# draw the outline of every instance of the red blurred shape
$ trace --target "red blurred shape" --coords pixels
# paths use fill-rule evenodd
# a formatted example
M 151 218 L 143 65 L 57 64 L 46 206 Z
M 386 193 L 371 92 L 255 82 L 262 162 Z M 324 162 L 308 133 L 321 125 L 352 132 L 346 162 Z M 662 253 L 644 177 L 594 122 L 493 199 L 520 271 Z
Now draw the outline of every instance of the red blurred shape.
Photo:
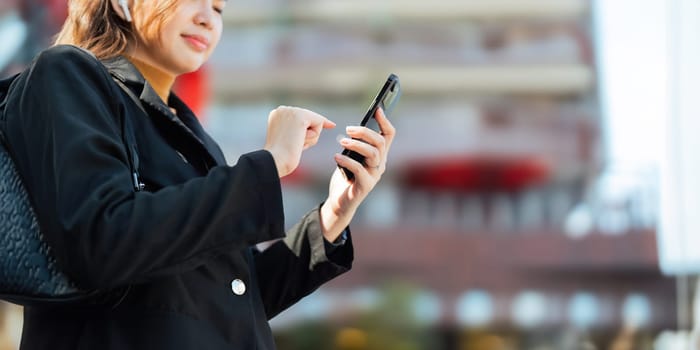
M 199 118 L 201 122 L 204 122 L 203 112 L 209 101 L 210 93 L 210 87 L 208 75 L 208 67 L 205 65 L 198 70 L 194 72 L 181 75 L 177 79 L 173 88 L 175 92 Z
M 446 190 L 464 192 L 502 191 L 517 192 L 529 187 L 544 183 L 551 176 L 551 168 L 546 162 L 536 156 L 479 156 L 452 157 L 417 161 L 403 169 L 405 185 L 416 188 L 441 191 Z
M 67 16 L 68 7 L 67 0 L 44 0 L 46 5 L 49 9 L 50 16 L 50 20 L 52 25 L 57 27 L 61 25 L 65 20 Z
M 302 166 L 298 166 L 294 171 L 281 179 L 282 185 L 301 185 L 309 183 L 311 180 L 311 174 L 306 168 Z

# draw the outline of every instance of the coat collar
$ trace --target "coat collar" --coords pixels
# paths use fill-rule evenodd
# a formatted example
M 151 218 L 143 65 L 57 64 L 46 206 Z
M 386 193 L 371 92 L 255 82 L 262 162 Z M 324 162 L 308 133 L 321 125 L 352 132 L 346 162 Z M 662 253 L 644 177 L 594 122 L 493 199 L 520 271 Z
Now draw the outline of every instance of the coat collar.
M 142 103 L 151 110 L 150 116 L 155 116 L 172 124 L 195 142 L 195 144 L 200 145 L 208 158 L 206 162 L 215 165 L 220 165 L 225 164 L 225 160 L 220 153 L 215 151 L 219 148 L 215 143 L 206 133 L 189 107 L 173 93 L 170 94 L 168 104 L 166 105 L 152 87 L 145 79 L 136 67 L 127 59 L 123 56 L 117 56 L 117 57 L 101 61 L 105 66 L 112 76 L 121 81 L 133 90 L 139 97 Z M 172 112 L 169 105 L 178 111 L 178 115 Z

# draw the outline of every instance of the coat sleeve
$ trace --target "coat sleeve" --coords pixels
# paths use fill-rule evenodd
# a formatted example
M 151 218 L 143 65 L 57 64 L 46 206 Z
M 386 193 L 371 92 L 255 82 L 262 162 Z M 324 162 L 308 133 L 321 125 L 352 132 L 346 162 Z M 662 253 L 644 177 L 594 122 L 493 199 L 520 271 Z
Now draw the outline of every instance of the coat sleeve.
M 207 176 L 193 179 L 183 184 L 165 188 L 155 193 L 133 192 L 128 160 L 119 125 L 120 106 L 112 96 L 118 95 L 118 89 L 99 62 L 86 53 L 71 47 L 56 47 L 41 53 L 32 65 L 17 81 L 8 99 L 6 128 L 10 150 L 30 195 L 42 230 L 60 266 L 81 287 L 102 289 L 150 280 L 159 276 L 183 272 L 194 268 L 221 252 L 245 248 L 260 242 L 282 237 L 285 233 L 280 184 L 273 158 L 266 150 L 243 155 L 234 167 L 222 166 L 212 169 Z
M 282 240 L 278 241 L 262 252 L 257 252 L 254 256 L 256 273 L 262 299 L 268 319 L 272 318 L 335 277 L 351 269 L 354 254 L 351 236 L 346 228 L 347 238 L 343 245 L 334 247 L 326 241 L 322 234 L 320 223 L 320 214 L 318 209 L 314 209 L 304 216 L 300 222 L 287 232 L 287 236 Z

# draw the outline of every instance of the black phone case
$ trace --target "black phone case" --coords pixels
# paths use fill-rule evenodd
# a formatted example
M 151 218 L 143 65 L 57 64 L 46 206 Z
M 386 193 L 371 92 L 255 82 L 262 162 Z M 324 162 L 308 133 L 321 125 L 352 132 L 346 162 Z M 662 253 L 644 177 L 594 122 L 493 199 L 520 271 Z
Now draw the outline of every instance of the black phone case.
M 395 104 L 400 94 L 400 88 L 398 76 L 390 74 L 381 90 L 378 93 L 360 124 L 360 126 L 364 126 L 381 133 L 381 129 L 375 119 L 375 115 L 377 108 L 381 107 L 385 112 L 386 116 L 390 112 L 386 110 L 385 105 L 386 99 L 389 93 L 393 92 L 396 94 L 395 99 L 392 104 Z M 358 153 L 344 148 L 342 154 L 351 158 L 366 166 L 365 157 Z M 340 168 L 343 172 L 346 178 L 350 181 L 354 181 L 354 174 L 349 170 L 341 166 Z

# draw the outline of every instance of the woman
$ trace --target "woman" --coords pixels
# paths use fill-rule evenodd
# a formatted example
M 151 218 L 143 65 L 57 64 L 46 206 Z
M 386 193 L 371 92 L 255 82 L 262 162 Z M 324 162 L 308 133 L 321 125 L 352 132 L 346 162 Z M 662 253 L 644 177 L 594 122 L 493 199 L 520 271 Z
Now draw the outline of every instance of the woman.
M 10 149 L 35 207 L 40 225 L 61 267 L 79 286 L 103 290 L 101 297 L 75 305 L 26 308 L 21 349 L 275 349 L 267 321 L 327 281 L 349 269 L 354 255 L 347 227 L 356 210 L 383 173 L 395 130 L 380 110 L 376 115 L 384 134 L 353 126 L 341 144 L 366 156 L 368 167 L 338 154 L 334 159 L 356 175 L 353 183 L 346 181 L 338 170 L 331 178 L 328 198 L 285 235 L 279 179 L 295 170 L 303 150 L 315 144 L 322 130 L 335 125 L 322 116 L 301 108 L 280 107 L 269 113 L 267 138 L 263 149 L 243 155 L 233 167 L 227 166 L 218 145 L 204 132 L 194 115 L 169 89 L 177 75 L 198 69 L 208 58 L 221 37 L 224 0 L 70 0 L 68 17 L 55 46 L 41 53 L 12 86 L 8 100 L 5 129 Z M 130 167 L 130 150 L 123 140 L 122 119 L 133 127 L 138 167 L 136 192 Z M 255 250 L 256 243 L 286 237 L 262 252 Z

